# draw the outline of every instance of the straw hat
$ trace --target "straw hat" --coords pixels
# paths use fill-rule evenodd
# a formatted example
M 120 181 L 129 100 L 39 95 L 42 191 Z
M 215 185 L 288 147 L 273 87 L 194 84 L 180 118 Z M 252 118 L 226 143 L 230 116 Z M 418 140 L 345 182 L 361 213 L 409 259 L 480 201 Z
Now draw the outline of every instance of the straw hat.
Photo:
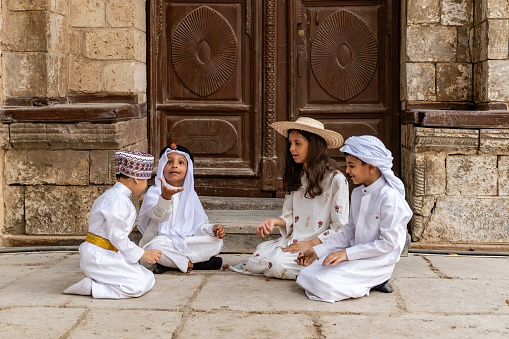
M 334 148 L 338 148 L 342 146 L 344 142 L 343 136 L 337 132 L 325 129 L 323 123 L 317 120 L 311 118 L 305 117 L 299 117 L 295 122 L 287 121 L 275 122 L 270 125 L 279 133 L 288 138 L 288 130 L 293 129 L 307 131 L 318 135 L 324 139 L 329 149 Z

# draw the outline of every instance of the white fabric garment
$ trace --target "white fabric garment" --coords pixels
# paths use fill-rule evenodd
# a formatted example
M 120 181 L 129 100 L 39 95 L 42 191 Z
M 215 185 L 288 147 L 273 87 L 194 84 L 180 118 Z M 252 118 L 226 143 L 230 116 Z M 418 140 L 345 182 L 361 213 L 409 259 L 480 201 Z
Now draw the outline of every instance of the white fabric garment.
M 302 270 L 297 279 L 297 283 L 303 288 L 310 299 L 332 302 L 350 298 L 356 298 L 368 295 L 371 288 L 389 279 L 405 245 L 407 230 L 407 224 L 411 218 L 412 212 L 407 203 L 395 189 L 382 176 L 367 188 L 363 185 L 354 189 L 352 193 L 349 223 L 343 226 L 342 231 L 329 239 L 326 243 L 315 246 L 314 249 L 320 259 Z M 348 259 L 335 265 L 322 266 L 322 261 L 328 254 L 346 248 Z
M 108 298 L 115 299 L 135 297 L 141 296 L 153 287 L 155 280 L 152 272 L 141 266 L 138 262 L 145 251 L 129 240 L 128 236 L 132 229 L 136 218 L 136 210 L 130 199 L 131 191 L 118 181 L 114 186 L 101 195 L 93 204 L 89 220 L 89 232 L 109 240 L 119 251 L 106 250 L 88 242 L 84 242 L 79 246 L 80 258 L 80 266 L 85 275 L 92 279 L 92 294 L 94 298 Z
M 349 201 L 349 194 L 348 183 L 344 175 L 338 171 L 327 173 L 322 183 L 323 193 L 313 199 L 305 198 L 304 194 L 307 186 L 307 180 L 304 175 L 301 179 L 302 185 L 300 189 L 286 195 L 282 213 L 280 218 L 285 219 L 286 228 L 279 227 L 282 237 L 276 240 L 267 241 L 258 245 L 246 264 L 240 264 L 230 268 L 235 271 L 250 274 L 262 274 L 268 277 L 287 279 L 295 279 L 303 267 L 294 262 L 298 255 L 281 251 L 296 241 L 307 241 L 317 237 L 324 243 L 332 235 L 339 232 L 348 219 Z
M 405 195 L 404 184 L 400 179 L 395 176 L 392 170 L 393 162 L 392 164 L 393 158 L 391 153 L 379 139 L 370 135 L 365 135 L 361 136 L 353 136 L 347 139 L 344 145 L 340 150 L 345 153 L 347 153 L 356 157 L 363 161 L 376 167 L 380 170 L 390 186 L 392 186 L 404 199 Z
M 155 181 L 155 186 L 150 187 L 145 196 L 140 211 L 140 222 L 138 228 L 143 235 L 148 226 L 149 222 L 148 210 L 155 205 L 161 195 L 161 178 L 168 184 L 165 179 L 163 174 L 163 170 L 168 161 L 167 155 L 174 152 L 185 156 L 187 161 L 187 170 L 182 191 L 179 196 L 181 209 L 175 209 L 175 215 L 171 218 L 159 222 L 158 227 L 158 235 L 169 237 L 177 250 L 181 253 L 186 253 L 187 245 L 186 238 L 195 234 L 196 230 L 204 223 L 208 222 L 208 218 L 194 189 L 194 185 L 193 164 L 188 153 L 168 148 L 159 160 L 157 174 Z

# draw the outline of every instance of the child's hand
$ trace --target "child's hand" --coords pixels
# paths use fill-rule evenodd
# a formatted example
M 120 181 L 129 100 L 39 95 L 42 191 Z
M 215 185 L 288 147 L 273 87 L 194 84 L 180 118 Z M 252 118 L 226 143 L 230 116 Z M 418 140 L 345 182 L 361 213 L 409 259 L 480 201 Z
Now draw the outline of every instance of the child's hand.
M 330 264 L 334 266 L 336 264 L 342 261 L 347 261 L 348 259 L 345 248 L 342 250 L 330 253 L 324 260 L 321 266 L 325 266 Z
M 212 229 L 214 234 L 218 237 L 216 238 L 222 239 L 224 238 L 226 233 L 225 232 L 223 225 L 217 224 L 218 225 L 214 225 Z
M 271 233 L 273 229 L 276 225 L 275 225 L 278 219 L 276 218 L 270 218 L 272 219 L 268 219 L 263 222 L 258 226 L 256 231 L 258 236 L 261 238 L 263 238 Z
M 148 262 L 153 264 L 160 260 L 161 256 L 161 251 L 156 249 L 148 249 L 150 250 L 145 250 L 145 251 L 141 258 L 142 259 Z
M 172 196 L 175 194 L 180 192 L 184 190 L 183 188 L 172 188 L 166 184 L 166 183 L 163 178 L 159 178 L 159 179 L 161 182 L 161 196 L 166 200 L 171 200 Z
M 297 259 L 295 259 L 295 262 L 299 265 L 304 266 L 308 266 L 318 258 L 316 253 L 313 247 L 309 247 L 298 255 Z
M 307 249 L 313 246 L 310 241 L 297 241 L 299 242 L 295 242 L 287 247 L 282 249 L 284 253 L 285 252 L 294 253 L 299 253 L 303 252 Z

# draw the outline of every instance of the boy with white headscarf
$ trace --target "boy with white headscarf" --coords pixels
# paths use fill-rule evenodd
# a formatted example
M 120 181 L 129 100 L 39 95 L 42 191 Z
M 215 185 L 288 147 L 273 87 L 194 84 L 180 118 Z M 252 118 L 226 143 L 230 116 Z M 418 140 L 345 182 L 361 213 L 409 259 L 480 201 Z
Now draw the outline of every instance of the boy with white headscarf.
M 156 262 L 155 273 L 162 273 L 170 268 L 176 268 L 185 273 L 195 269 L 219 269 L 222 265 L 222 259 L 216 256 L 222 248 L 225 234 L 223 226 L 210 224 L 197 194 L 194 189 L 193 163 L 194 159 L 190 151 L 183 146 L 172 144 L 161 151 L 155 186 L 150 187 L 144 198 L 140 213 L 140 220 L 138 228 L 143 235 L 140 246 L 145 249 L 157 249 L 162 251 L 161 259 Z M 152 266 L 141 262 L 148 267 Z
M 398 262 L 406 241 L 407 225 L 413 214 L 405 199 L 403 182 L 395 176 L 392 170 L 392 154 L 379 139 L 373 136 L 355 136 L 348 139 L 340 150 L 346 155 L 347 167 L 346 171 L 355 184 L 362 184 L 352 191 L 349 223 L 343 226 L 342 231 L 321 244 L 307 250 L 300 254 L 296 261 L 303 266 L 308 266 L 301 271 L 296 282 L 303 288 L 310 299 L 331 302 L 368 295 L 371 288 L 388 293 L 392 292 L 392 288 L 388 283 L 396 262 Z M 313 263 L 314 259 L 320 259 Z

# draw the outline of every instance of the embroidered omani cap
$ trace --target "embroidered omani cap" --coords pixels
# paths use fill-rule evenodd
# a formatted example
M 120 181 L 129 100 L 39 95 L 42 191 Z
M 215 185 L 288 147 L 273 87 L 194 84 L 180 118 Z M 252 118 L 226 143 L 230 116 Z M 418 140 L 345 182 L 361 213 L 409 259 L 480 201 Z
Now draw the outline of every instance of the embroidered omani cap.
M 305 117 L 299 117 L 295 122 L 287 121 L 276 122 L 270 125 L 279 133 L 288 138 L 288 130 L 293 129 L 307 131 L 318 135 L 324 139 L 329 149 L 334 148 L 338 148 L 342 146 L 344 142 L 344 139 L 342 135 L 334 131 L 325 129 L 323 123 L 317 120 L 311 118 Z
M 154 158 L 151 154 L 144 153 L 138 150 L 128 150 L 124 151 L 120 151 L 115 153 L 116 175 L 121 173 L 127 176 L 138 179 L 150 179 L 154 165 Z

